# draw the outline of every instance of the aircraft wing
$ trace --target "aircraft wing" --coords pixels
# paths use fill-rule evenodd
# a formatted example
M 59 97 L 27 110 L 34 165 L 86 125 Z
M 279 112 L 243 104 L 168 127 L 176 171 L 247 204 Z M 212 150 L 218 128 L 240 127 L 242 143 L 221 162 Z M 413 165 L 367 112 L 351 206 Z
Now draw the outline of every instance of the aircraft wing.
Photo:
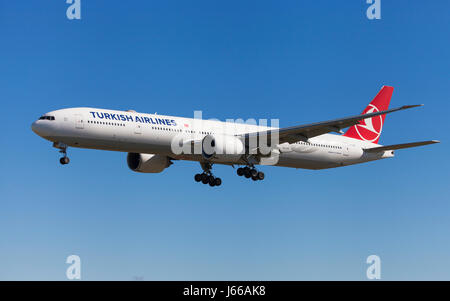
M 365 152 L 379 152 L 384 151 L 401 149 L 414 147 L 426 145 L 431 144 L 438 143 L 441 141 L 435 140 L 429 140 L 431 141 L 427 141 L 408 143 L 391 145 L 376 147 L 372 148 L 364 149 Z
M 240 136 L 246 139 L 256 137 L 267 136 L 268 141 L 270 141 L 271 136 L 275 134 L 279 134 L 279 144 L 287 142 L 291 143 L 304 140 L 331 132 L 335 132 L 342 133 L 342 129 L 358 124 L 362 120 L 373 117 L 411 108 L 417 107 L 423 105 L 406 105 L 404 106 L 382 111 L 364 114 L 326 121 L 308 124 L 264 131 L 247 133 Z

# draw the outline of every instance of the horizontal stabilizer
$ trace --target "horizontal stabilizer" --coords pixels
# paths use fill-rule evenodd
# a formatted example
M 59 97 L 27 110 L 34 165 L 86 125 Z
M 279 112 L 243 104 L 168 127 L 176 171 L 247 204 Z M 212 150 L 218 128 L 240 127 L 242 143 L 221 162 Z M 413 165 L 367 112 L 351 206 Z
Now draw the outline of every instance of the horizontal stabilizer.
M 408 143 L 391 145 L 376 147 L 363 150 L 366 152 L 379 152 L 384 151 L 401 149 L 414 147 L 426 145 L 431 144 L 438 143 L 441 141 L 435 140 L 430 140 L 432 141 L 427 141 Z

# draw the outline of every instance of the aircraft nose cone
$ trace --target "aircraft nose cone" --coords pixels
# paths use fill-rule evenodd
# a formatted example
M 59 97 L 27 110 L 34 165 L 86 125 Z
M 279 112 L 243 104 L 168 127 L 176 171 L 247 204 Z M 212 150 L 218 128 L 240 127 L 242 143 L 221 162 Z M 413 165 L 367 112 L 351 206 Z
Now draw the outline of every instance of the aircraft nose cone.
M 32 131 L 36 133 L 37 135 L 38 133 L 38 126 L 36 121 L 32 123 L 31 127 Z
M 31 126 L 32 131 L 36 133 L 38 135 L 42 137 L 48 136 L 49 134 L 49 126 L 44 124 L 40 121 L 39 120 L 34 122 L 33 122 Z

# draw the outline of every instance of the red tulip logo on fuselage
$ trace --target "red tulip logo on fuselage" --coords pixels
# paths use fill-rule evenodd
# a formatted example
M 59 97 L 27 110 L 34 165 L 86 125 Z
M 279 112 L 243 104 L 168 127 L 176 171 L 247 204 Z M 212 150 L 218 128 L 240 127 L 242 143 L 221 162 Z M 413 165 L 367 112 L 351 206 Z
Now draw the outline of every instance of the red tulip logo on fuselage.
M 360 138 L 365 141 L 372 142 L 376 141 L 380 136 L 382 129 L 383 123 L 383 119 L 381 115 L 370 118 L 362 120 L 359 124 L 355 126 L 356 131 Z M 379 112 L 378 108 L 371 104 L 369 105 L 363 113 L 363 114 L 367 114 L 377 112 Z

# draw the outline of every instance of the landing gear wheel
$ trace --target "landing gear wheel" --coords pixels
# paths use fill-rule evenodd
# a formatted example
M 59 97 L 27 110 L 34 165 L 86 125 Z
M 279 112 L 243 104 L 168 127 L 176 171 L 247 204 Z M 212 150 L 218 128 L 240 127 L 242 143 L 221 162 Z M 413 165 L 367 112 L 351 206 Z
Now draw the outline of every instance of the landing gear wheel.
M 257 170 L 254 166 L 250 164 L 244 167 L 240 168 L 237 169 L 237 174 L 240 176 L 245 176 L 245 178 L 250 178 L 254 181 L 262 180 L 265 178 L 265 174 L 262 172 Z
M 211 187 L 213 187 L 215 184 L 215 178 L 213 176 L 209 176 L 208 178 L 208 182 Z
M 257 176 L 258 180 L 263 180 L 265 178 L 265 174 L 262 172 L 260 171 L 258 172 L 256 178 Z
M 203 184 L 208 184 L 209 180 L 209 179 L 208 175 L 204 174 L 202 174 L 201 177 L 202 177 L 201 180 Z
M 244 174 L 244 169 L 242 168 L 238 168 L 237 171 L 237 175 L 239 176 L 243 176 Z
M 220 178 L 216 178 L 212 173 L 211 171 L 212 167 L 212 163 L 208 162 L 200 162 L 201 166 L 203 170 L 203 174 L 196 174 L 194 177 L 195 181 L 200 182 L 201 182 L 206 185 L 207 184 L 212 187 L 216 186 L 220 186 L 222 182 Z
M 60 158 L 60 163 L 63 165 L 65 165 L 69 163 L 70 161 L 68 157 L 64 157 Z
M 200 174 L 196 174 L 194 177 L 194 178 L 196 182 L 200 182 L 202 179 L 202 175 Z

